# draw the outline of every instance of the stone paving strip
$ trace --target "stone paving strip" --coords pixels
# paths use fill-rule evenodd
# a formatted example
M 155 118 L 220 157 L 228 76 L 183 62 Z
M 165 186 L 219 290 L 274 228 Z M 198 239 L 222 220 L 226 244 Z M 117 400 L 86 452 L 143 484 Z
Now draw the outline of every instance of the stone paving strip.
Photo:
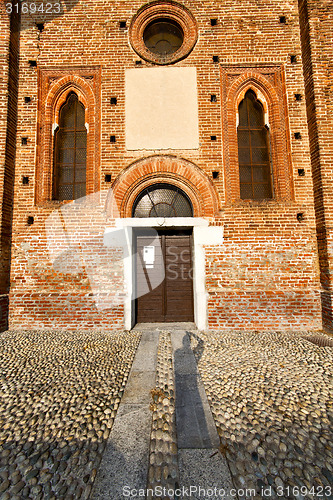
M 332 428 L 333 414 L 333 347 L 320 347 L 305 339 L 303 334 L 287 333 L 245 333 L 227 332 L 190 333 L 192 345 L 221 441 L 221 449 L 227 458 L 234 482 L 239 494 L 239 499 L 333 499 L 333 432 Z
M 0 500 L 33 499 L 88 499 L 92 486 L 127 380 L 131 365 L 141 337 L 140 332 L 111 333 L 92 332 L 8 331 L 0 334 Z
M 154 388 L 151 392 L 153 401 L 151 405 L 152 415 L 152 426 L 150 444 L 150 451 L 148 477 L 147 488 L 152 491 L 156 491 L 156 487 L 164 488 L 175 491 L 179 486 L 178 455 L 175 404 L 174 371 L 173 364 L 173 351 L 171 341 L 171 336 L 169 332 L 161 332 L 159 338 L 156 374 L 156 384 Z M 148 493 L 147 498 L 159 500 L 162 499 L 169 499 L 169 495 L 163 496 L 158 496 Z

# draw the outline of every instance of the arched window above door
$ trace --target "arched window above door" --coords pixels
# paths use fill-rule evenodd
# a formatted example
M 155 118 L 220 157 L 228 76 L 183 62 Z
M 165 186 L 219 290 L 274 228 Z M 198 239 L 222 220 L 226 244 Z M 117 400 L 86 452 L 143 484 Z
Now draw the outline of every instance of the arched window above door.
M 250 88 L 246 93 L 238 108 L 239 112 L 239 123 L 237 131 L 238 141 L 239 176 L 240 182 L 240 195 L 241 199 L 263 199 L 272 198 L 272 185 L 270 159 L 269 131 L 265 124 L 264 114 L 264 110 L 254 91 Z
M 193 210 L 191 202 L 185 193 L 177 187 L 169 184 L 155 184 L 144 189 L 136 199 L 133 205 L 132 217 L 193 217 Z
M 68 96 L 66 101 L 60 110 L 59 117 L 59 126 L 55 136 L 54 163 L 54 182 L 53 197 L 57 200 L 72 200 L 77 199 L 86 195 L 86 167 L 87 145 L 87 133 L 85 125 L 85 109 L 82 103 L 79 102 L 76 92 L 71 92 Z

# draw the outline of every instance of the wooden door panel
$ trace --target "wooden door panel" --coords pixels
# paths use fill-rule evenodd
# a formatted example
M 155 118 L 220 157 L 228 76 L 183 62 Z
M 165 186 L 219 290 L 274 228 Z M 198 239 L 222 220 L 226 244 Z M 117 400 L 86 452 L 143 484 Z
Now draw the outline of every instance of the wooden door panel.
M 147 236 L 137 236 L 136 262 L 137 276 L 136 282 L 137 305 L 137 322 L 162 322 L 164 317 L 163 311 L 164 293 L 164 261 L 163 250 L 161 246 L 161 241 L 160 237 L 154 238 Z M 153 246 L 155 251 L 155 258 L 153 266 L 150 268 L 145 265 L 143 254 L 144 246 Z
M 191 235 L 161 234 L 158 239 L 142 236 L 137 236 L 137 322 L 156 322 L 193 321 L 193 293 L 192 272 Z M 155 261 L 152 269 L 147 269 L 143 259 L 143 246 L 155 246 Z
M 191 239 L 191 235 L 167 235 L 166 240 L 165 264 L 166 268 L 166 321 L 193 321 L 193 289 L 192 278 Z
M 167 272 L 165 276 L 167 281 L 166 285 L 168 289 L 177 288 L 187 288 L 187 285 L 192 288 L 191 278 L 187 277 L 192 274 L 190 271 L 186 271 L 183 269 L 179 270 L 173 269 L 172 274 Z M 175 276 L 177 276 L 176 280 Z

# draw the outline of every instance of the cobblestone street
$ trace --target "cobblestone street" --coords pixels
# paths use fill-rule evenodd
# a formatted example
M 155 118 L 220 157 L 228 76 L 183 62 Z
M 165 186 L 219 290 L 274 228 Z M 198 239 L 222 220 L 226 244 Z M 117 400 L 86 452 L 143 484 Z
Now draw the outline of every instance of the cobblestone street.
M 239 499 L 332 499 L 333 470 L 332 437 L 332 375 L 333 347 L 319 347 L 304 338 L 305 334 L 279 333 L 196 332 L 187 331 L 221 441 L 220 451 L 226 458 Z M 83 332 L 9 331 L 0 335 L 0 446 L 0 499 L 88 499 L 91 491 L 141 337 L 140 331 L 119 333 Z M 155 385 L 153 377 L 147 392 Z
M 221 451 L 226 455 L 235 485 L 238 490 L 253 489 L 257 492 L 255 498 L 288 499 L 322 498 L 333 499 L 333 451 L 332 446 L 333 400 L 332 369 L 333 347 L 319 347 L 298 335 L 291 333 L 240 333 L 223 332 L 192 335 L 192 343 L 200 372 L 221 440 Z
M 1 382 L 0 431 L 1 456 L 0 471 L 0 499 L 61 499 L 88 498 L 96 473 L 120 400 L 140 337 L 139 332 L 121 333 L 76 332 L 68 333 L 37 331 L 3 332 L 0 337 L 0 378 Z

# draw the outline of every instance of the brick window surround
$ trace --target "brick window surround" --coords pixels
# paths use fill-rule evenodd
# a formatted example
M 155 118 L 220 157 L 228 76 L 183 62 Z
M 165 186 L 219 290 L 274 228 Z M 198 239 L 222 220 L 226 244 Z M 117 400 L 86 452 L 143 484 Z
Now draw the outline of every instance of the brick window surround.
M 38 79 L 39 98 L 38 117 L 37 152 L 35 201 L 37 205 L 49 202 L 56 203 L 64 203 L 53 199 L 53 193 L 54 145 L 55 133 L 59 124 L 59 114 L 61 107 L 65 102 L 70 92 L 75 92 L 79 100 L 85 107 L 85 120 L 87 131 L 87 159 L 86 196 L 100 190 L 99 152 L 100 144 L 100 119 L 98 110 L 100 110 L 100 67 L 89 68 L 57 69 L 39 70 Z
M 222 116 L 223 122 L 222 131 L 223 137 L 226 204 L 238 202 L 243 203 L 249 201 L 240 199 L 240 192 L 237 133 L 238 117 L 238 107 L 248 90 L 252 89 L 263 106 L 265 114 L 265 122 L 269 128 L 273 183 L 273 198 L 266 201 L 271 203 L 275 201 L 294 201 L 294 193 L 292 181 L 291 154 L 284 74 L 282 66 L 267 66 L 263 67 L 253 66 L 221 66 L 222 100 Z M 249 200 L 253 202 L 259 203 L 263 200 Z
M 167 183 L 179 187 L 189 198 L 192 204 L 194 217 L 213 217 L 218 215 L 219 205 L 218 196 L 211 180 L 200 168 L 191 162 L 174 156 L 152 156 L 135 162 L 124 170 L 117 178 L 114 182 L 108 194 L 106 202 L 106 212 L 109 217 L 132 217 L 132 211 L 133 205 L 138 195 L 147 187 L 159 183 Z

